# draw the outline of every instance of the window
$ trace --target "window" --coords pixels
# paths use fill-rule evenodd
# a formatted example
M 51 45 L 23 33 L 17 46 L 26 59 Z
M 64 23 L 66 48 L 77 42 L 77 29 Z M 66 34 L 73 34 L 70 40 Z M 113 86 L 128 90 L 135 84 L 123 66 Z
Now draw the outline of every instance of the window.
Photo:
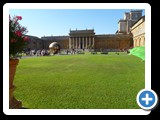
M 135 14 L 135 18 L 139 17 L 137 16 L 139 15 Z
M 123 24 L 121 27 L 122 32 L 123 31 L 125 31 L 124 26 Z

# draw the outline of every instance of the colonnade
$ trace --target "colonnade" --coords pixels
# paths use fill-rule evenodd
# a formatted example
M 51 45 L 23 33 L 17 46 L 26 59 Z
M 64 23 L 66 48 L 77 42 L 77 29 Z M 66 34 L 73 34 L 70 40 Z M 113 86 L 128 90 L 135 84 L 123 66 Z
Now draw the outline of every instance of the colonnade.
M 83 37 L 70 37 L 69 40 L 69 48 L 72 49 L 70 48 L 77 49 L 88 49 L 92 47 L 93 48 L 94 47 L 95 39 L 93 36 L 85 36 Z

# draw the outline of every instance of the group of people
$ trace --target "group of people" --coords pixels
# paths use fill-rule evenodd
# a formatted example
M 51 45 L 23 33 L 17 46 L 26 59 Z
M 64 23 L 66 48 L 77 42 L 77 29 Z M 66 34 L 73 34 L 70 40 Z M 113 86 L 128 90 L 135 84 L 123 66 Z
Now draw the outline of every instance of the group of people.
M 66 52 L 67 56 L 69 54 L 76 54 L 80 52 L 81 52 L 83 51 L 79 51 L 74 49 L 68 50 L 67 48 Z
M 37 50 L 36 55 L 39 56 L 46 56 L 50 55 L 50 54 L 49 50 L 43 49 L 41 50 Z
M 48 56 L 50 54 L 49 50 L 44 49 L 34 50 L 36 49 L 32 50 L 28 50 L 24 51 L 25 54 L 29 56 L 36 56 L 34 55 L 39 56 Z

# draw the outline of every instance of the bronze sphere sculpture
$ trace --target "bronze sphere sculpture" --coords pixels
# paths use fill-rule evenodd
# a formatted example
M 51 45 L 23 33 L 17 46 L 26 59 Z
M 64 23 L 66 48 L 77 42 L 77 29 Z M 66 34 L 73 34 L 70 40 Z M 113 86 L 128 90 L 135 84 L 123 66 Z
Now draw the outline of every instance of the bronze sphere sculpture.
M 49 46 L 50 53 L 57 54 L 60 50 L 60 45 L 56 42 L 52 42 Z

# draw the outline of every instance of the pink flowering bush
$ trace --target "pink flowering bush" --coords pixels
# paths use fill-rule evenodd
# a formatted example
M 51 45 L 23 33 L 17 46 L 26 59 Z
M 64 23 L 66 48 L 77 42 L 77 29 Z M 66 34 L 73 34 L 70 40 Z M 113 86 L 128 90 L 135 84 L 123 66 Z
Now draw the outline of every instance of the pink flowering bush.
M 22 17 L 20 16 L 14 16 L 12 19 L 9 15 L 9 57 L 12 58 L 16 58 L 16 54 L 21 53 L 24 49 L 28 43 L 29 41 L 28 37 L 24 35 L 28 32 L 26 27 L 21 26 L 19 22 L 19 20 L 22 20 Z

